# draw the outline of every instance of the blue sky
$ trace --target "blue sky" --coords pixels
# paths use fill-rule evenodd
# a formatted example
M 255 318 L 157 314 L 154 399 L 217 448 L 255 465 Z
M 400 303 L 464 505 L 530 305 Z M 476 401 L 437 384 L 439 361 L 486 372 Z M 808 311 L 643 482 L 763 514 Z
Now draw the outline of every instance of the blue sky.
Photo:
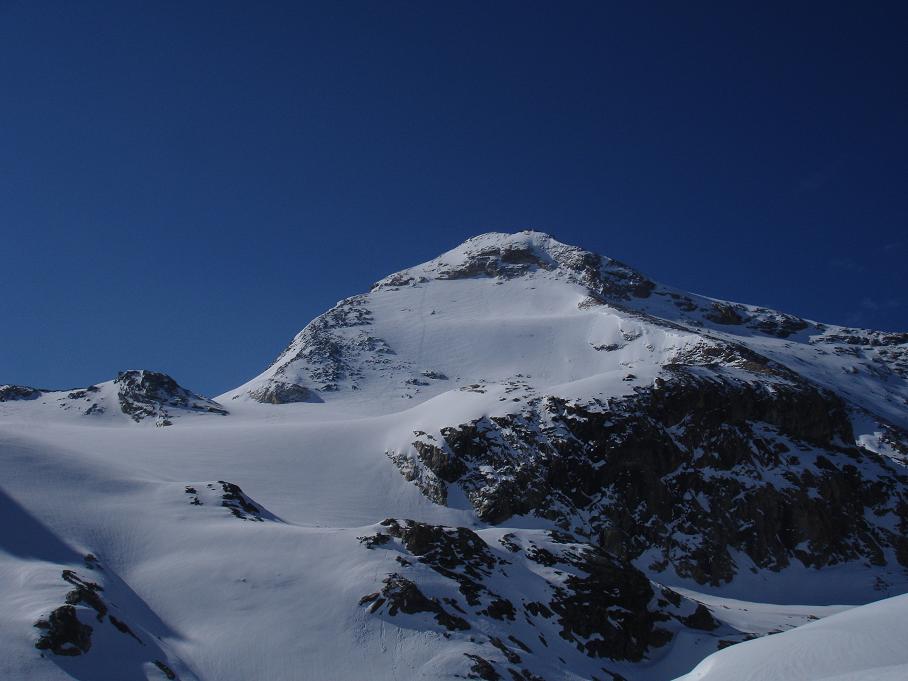
M 532 227 L 632 264 L 660 281 L 712 296 L 767 305 L 824 321 L 908 331 L 908 87 L 908 5 L 901 3 L 326 2 L 316 3 L 55 2 L 0 0 L 0 235 L 4 295 L 0 296 L 0 381 L 62 388 L 107 380 L 123 368 L 155 368 L 198 390 L 214 395 L 259 373 L 310 318 L 390 272 L 432 257 L 476 233 Z

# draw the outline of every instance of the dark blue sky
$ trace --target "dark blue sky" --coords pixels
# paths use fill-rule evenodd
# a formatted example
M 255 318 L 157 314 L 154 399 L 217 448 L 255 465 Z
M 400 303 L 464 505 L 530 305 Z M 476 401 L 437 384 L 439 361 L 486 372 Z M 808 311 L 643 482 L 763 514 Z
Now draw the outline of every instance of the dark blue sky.
M 390 272 L 429 258 L 479 232 L 534 227 L 634 265 L 660 281 L 718 297 L 768 305 L 820 320 L 908 330 L 908 40 L 908 3 L 327 2 L 321 3 L 54 2 L 0 0 L 0 224 L 3 294 L 0 298 L 0 381 L 63 388 L 110 379 L 120 369 L 138 367 L 166 370 L 185 385 L 213 395 L 258 374 L 310 318 Z

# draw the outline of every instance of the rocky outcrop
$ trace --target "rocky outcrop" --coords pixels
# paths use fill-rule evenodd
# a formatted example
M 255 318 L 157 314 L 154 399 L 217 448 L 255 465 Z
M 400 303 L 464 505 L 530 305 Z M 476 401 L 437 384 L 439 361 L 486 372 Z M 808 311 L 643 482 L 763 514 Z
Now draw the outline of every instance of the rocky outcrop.
M 395 616 L 398 612 L 409 614 L 430 613 L 438 624 L 450 631 L 460 631 L 469 629 L 470 625 L 462 618 L 448 612 L 437 600 L 426 597 L 420 590 L 415 583 L 395 573 L 388 576 L 384 581 L 384 586 L 381 591 L 364 597 L 360 600 L 360 605 L 369 605 L 369 612 L 375 613 L 386 607 L 388 615 Z
M 230 482 L 220 480 L 216 482 L 202 483 L 184 486 L 184 492 L 188 497 L 188 503 L 193 506 L 217 506 L 229 511 L 232 516 L 238 519 L 259 522 L 267 520 L 274 521 L 279 519 L 243 492 L 239 486 Z
M 415 385 L 425 385 L 416 367 L 395 357 L 395 351 L 386 341 L 370 332 L 373 319 L 371 310 L 366 306 L 366 296 L 355 296 L 338 302 L 336 306 L 307 325 L 273 363 L 268 375 L 245 393 L 255 401 L 274 404 L 294 402 L 321 402 L 323 394 L 336 392 L 343 389 L 356 390 L 368 372 L 389 370 L 398 375 L 399 384 L 404 385 L 409 381 Z
M 56 655 L 69 656 L 80 655 L 89 651 L 91 644 L 92 627 L 80 622 L 72 605 L 63 605 L 53 610 L 46 619 L 39 619 L 34 626 L 43 632 L 34 645 L 40 650 L 48 650 Z
M 156 419 L 160 425 L 170 425 L 169 418 L 173 412 L 183 411 L 223 415 L 229 413 L 217 403 L 183 388 L 168 375 L 158 372 L 143 370 L 130 370 L 119 373 L 114 381 L 121 411 L 137 422 L 147 419 Z
M 758 307 L 748 326 L 765 334 L 781 338 L 786 338 L 809 328 L 810 324 L 805 320 L 795 316 Z
M 509 674 L 516 678 L 543 678 L 555 652 L 600 660 L 640 662 L 666 645 L 682 630 L 695 630 L 702 635 L 722 637 L 729 641 L 742 640 L 744 635 L 718 623 L 706 608 L 654 583 L 629 562 L 567 533 L 527 530 L 506 534 L 493 547 L 479 534 L 467 528 L 438 526 L 411 520 L 386 519 L 378 527 L 377 533 L 359 538 L 367 549 L 394 552 L 398 570 L 385 578 L 383 588 L 362 598 L 360 602 L 372 616 L 393 617 L 399 613 L 428 616 L 450 635 L 467 636 L 476 649 L 467 655 L 488 674 Z M 534 632 L 532 640 L 526 638 L 527 627 Z
M 716 302 L 712 304 L 710 311 L 705 314 L 705 318 L 718 324 L 729 325 L 738 325 L 744 322 L 745 318 L 742 314 L 744 307 L 740 305 L 736 306 L 728 303 Z
M 302 330 L 275 362 L 277 369 L 274 380 L 281 381 L 285 375 L 304 373 L 310 384 L 320 391 L 335 391 L 340 381 L 347 379 L 353 381 L 362 376 L 354 360 L 359 356 L 357 345 L 368 344 L 369 335 L 361 329 L 372 324 L 372 313 L 366 306 L 363 296 L 356 296 L 341 301 L 331 310 L 314 320 Z
M 179 680 L 178 669 L 185 679 L 194 679 L 179 659 L 168 656 L 160 646 L 161 637 L 136 626 L 135 622 L 146 624 L 159 621 L 138 596 L 92 553 L 84 557 L 84 569 L 90 573 L 67 568 L 63 569 L 61 575 L 63 581 L 69 588 L 62 597 L 62 603 L 37 620 L 34 625 L 39 634 L 33 645 L 44 654 L 71 657 L 89 655 L 93 658 L 115 659 L 124 678 L 131 678 L 150 663 L 155 665 L 167 679 Z
M 857 366 L 861 367 L 865 372 L 888 381 L 895 379 L 908 379 L 908 334 L 846 328 L 826 330 L 821 334 L 811 337 L 810 341 L 819 353 L 824 353 L 830 351 L 837 355 L 852 358 Z
M 314 391 L 298 384 L 279 381 L 275 381 L 266 384 L 259 388 L 249 392 L 249 396 L 255 401 L 263 403 L 282 404 L 304 402 L 318 402 L 322 401 Z
M 77 656 L 88 652 L 92 644 L 93 627 L 80 621 L 76 606 L 83 606 L 83 610 L 93 610 L 97 623 L 102 623 L 108 614 L 108 607 L 101 595 L 103 589 L 98 583 L 82 578 L 74 570 L 66 569 L 62 573 L 62 579 L 73 587 L 65 596 L 65 604 L 56 608 L 45 618 L 40 619 L 33 625 L 42 632 L 34 646 L 40 650 L 48 650 L 54 654 L 66 656 Z M 141 642 L 125 624 L 111 616 L 109 621 L 119 624 L 118 628 L 121 632 L 128 633 Z
M 167 664 L 160 660 L 155 659 L 151 662 L 158 668 L 168 681 L 174 681 L 178 679 L 176 674 Z
M 8 385 L 0 385 L 0 402 L 23 400 L 31 400 L 36 399 L 43 394 L 42 390 L 28 386 L 14 385 L 6 384 Z
M 648 567 L 657 573 L 670 567 L 679 575 L 715 585 L 732 580 L 739 569 L 732 554 L 743 552 L 757 567 L 777 571 L 795 562 L 817 568 L 859 560 L 878 565 L 899 563 L 908 568 L 905 534 L 897 527 L 908 527 L 908 472 L 891 460 L 855 446 L 848 409 L 838 397 L 769 364 L 744 357 L 753 378 L 728 371 L 724 366 L 668 367 L 663 381 L 620 401 L 576 403 L 553 397 L 537 400 L 515 415 L 485 418 L 440 429 L 437 437 L 425 434 L 413 442 L 414 458 L 408 459 L 413 479 L 428 479 L 439 489 L 455 483 L 462 488 L 480 519 L 499 524 L 514 515 L 537 515 L 591 538 L 602 548 L 629 561 L 648 554 Z M 435 489 L 433 501 L 447 493 Z

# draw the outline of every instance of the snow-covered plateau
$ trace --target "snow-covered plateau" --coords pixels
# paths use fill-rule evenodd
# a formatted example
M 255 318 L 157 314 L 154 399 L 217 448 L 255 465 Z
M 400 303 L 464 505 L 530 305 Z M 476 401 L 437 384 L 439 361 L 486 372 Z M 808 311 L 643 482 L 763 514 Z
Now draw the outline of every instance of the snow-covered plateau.
M 331 681 L 416 679 L 698 681 L 894 680 L 908 678 L 908 359 L 908 335 L 828 325 L 765 308 L 711 299 L 665 286 L 618 262 L 531 231 L 480 235 L 427 263 L 391 275 L 308 323 L 264 373 L 211 400 L 154 371 L 124 370 L 113 380 L 70 391 L 0 385 L 0 678 L 38 680 Z

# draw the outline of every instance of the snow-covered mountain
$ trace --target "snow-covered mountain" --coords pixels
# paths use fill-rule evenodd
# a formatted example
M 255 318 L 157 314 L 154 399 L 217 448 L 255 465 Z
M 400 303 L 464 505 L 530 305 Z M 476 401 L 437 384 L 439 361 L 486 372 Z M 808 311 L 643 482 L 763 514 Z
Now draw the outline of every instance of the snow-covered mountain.
M 619 262 L 567 245 L 537 231 L 478 236 L 429 262 L 390 276 L 311 321 L 263 374 L 211 401 L 159 373 L 132 371 L 82 390 L 55 391 L 0 385 L 0 504 L 8 521 L 0 537 L 0 676 L 27 679 L 524 679 L 623 679 L 723 678 L 743 664 L 754 679 L 788 678 L 751 669 L 764 649 L 790 655 L 832 631 L 908 614 L 902 595 L 908 588 L 908 335 L 826 325 L 764 308 L 711 299 L 665 286 Z M 908 665 L 908 646 L 879 652 L 888 665 Z M 827 621 L 806 623 L 860 605 Z

